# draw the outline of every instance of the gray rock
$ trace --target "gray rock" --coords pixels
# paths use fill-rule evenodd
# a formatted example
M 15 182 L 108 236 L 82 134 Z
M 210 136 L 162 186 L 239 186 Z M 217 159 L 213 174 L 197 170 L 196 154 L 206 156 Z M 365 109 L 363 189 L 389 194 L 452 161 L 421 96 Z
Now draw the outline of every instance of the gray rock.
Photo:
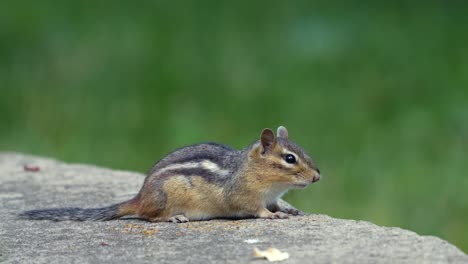
M 59 222 L 19 220 L 15 214 L 24 210 L 52 207 L 95 207 L 108 205 L 126 200 L 138 192 L 144 178 L 143 174 L 105 169 L 87 165 L 69 164 L 50 159 L 12 153 L 1 153 L 0 161 L 0 262 L 11 263 L 159 263 L 267 263 L 267 260 L 253 260 L 252 253 L 254 246 L 263 249 L 274 247 L 289 253 L 291 257 L 285 263 L 468 263 L 468 256 L 448 242 L 432 236 L 420 236 L 413 232 L 397 228 L 380 227 L 368 222 L 336 219 L 323 215 L 310 215 L 283 220 L 215 220 L 180 224 L 164 223 L 150 223 L 135 219 L 118 220 L 105 222 Z M 40 172 L 26 171 L 24 165 L 40 167 Z M 246 239 L 258 239 L 256 244 L 245 243 Z

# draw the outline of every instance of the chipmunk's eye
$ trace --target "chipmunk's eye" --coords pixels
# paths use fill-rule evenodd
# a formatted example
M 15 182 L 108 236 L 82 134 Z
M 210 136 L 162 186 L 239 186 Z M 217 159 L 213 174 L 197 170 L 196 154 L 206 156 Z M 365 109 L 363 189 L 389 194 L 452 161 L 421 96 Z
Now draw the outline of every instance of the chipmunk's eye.
M 291 164 L 296 163 L 296 159 L 294 155 L 290 154 L 287 154 L 284 158 L 286 162 Z

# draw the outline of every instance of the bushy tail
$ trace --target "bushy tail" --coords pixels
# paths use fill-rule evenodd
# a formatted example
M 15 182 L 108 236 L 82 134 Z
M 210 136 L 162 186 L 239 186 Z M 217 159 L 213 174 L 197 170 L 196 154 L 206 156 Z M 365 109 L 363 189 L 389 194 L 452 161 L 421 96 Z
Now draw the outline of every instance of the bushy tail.
M 129 215 L 128 210 L 122 210 L 122 207 L 126 204 L 125 203 L 112 205 L 108 207 L 96 208 L 85 209 L 81 208 L 57 208 L 47 209 L 33 210 L 22 212 L 17 216 L 22 219 L 35 220 L 41 220 L 64 221 L 105 221 L 115 219 L 125 215 Z

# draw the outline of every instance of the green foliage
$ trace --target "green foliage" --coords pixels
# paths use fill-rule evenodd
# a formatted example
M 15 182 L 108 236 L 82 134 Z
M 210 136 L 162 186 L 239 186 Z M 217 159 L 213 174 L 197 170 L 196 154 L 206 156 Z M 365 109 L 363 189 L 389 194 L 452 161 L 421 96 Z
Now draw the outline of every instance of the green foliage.
M 468 44 L 466 7 L 452 3 L 360 3 L 336 4 L 327 1 L 295 3 L 284 1 L 255 2 L 249 1 L 215 1 L 166 3 L 157 1 L 99 3 L 86 1 L 6 1 L 0 5 L 0 149 L 57 157 L 72 162 L 90 163 L 120 169 L 144 171 L 165 154 L 180 146 L 203 141 L 221 142 L 240 148 L 255 140 L 264 127 L 287 126 L 293 139 L 308 150 L 316 160 L 323 174 L 322 180 L 305 191 L 291 191 L 285 198 L 303 209 L 336 217 L 368 220 L 378 224 L 408 228 L 421 234 L 438 235 L 468 251 L 468 198 L 468 161 Z

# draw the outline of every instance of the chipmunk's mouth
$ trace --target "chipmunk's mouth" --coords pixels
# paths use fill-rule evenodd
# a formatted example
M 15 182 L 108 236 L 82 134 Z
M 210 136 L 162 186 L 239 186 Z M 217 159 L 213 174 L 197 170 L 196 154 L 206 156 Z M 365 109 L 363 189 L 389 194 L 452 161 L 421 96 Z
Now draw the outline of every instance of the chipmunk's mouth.
M 299 183 L 295 183 L 294 186 L 296 188 L 303 189 L 307 187 L 310 183 L 304 183 L 306 182 L 302 183 L 303 182 Z

